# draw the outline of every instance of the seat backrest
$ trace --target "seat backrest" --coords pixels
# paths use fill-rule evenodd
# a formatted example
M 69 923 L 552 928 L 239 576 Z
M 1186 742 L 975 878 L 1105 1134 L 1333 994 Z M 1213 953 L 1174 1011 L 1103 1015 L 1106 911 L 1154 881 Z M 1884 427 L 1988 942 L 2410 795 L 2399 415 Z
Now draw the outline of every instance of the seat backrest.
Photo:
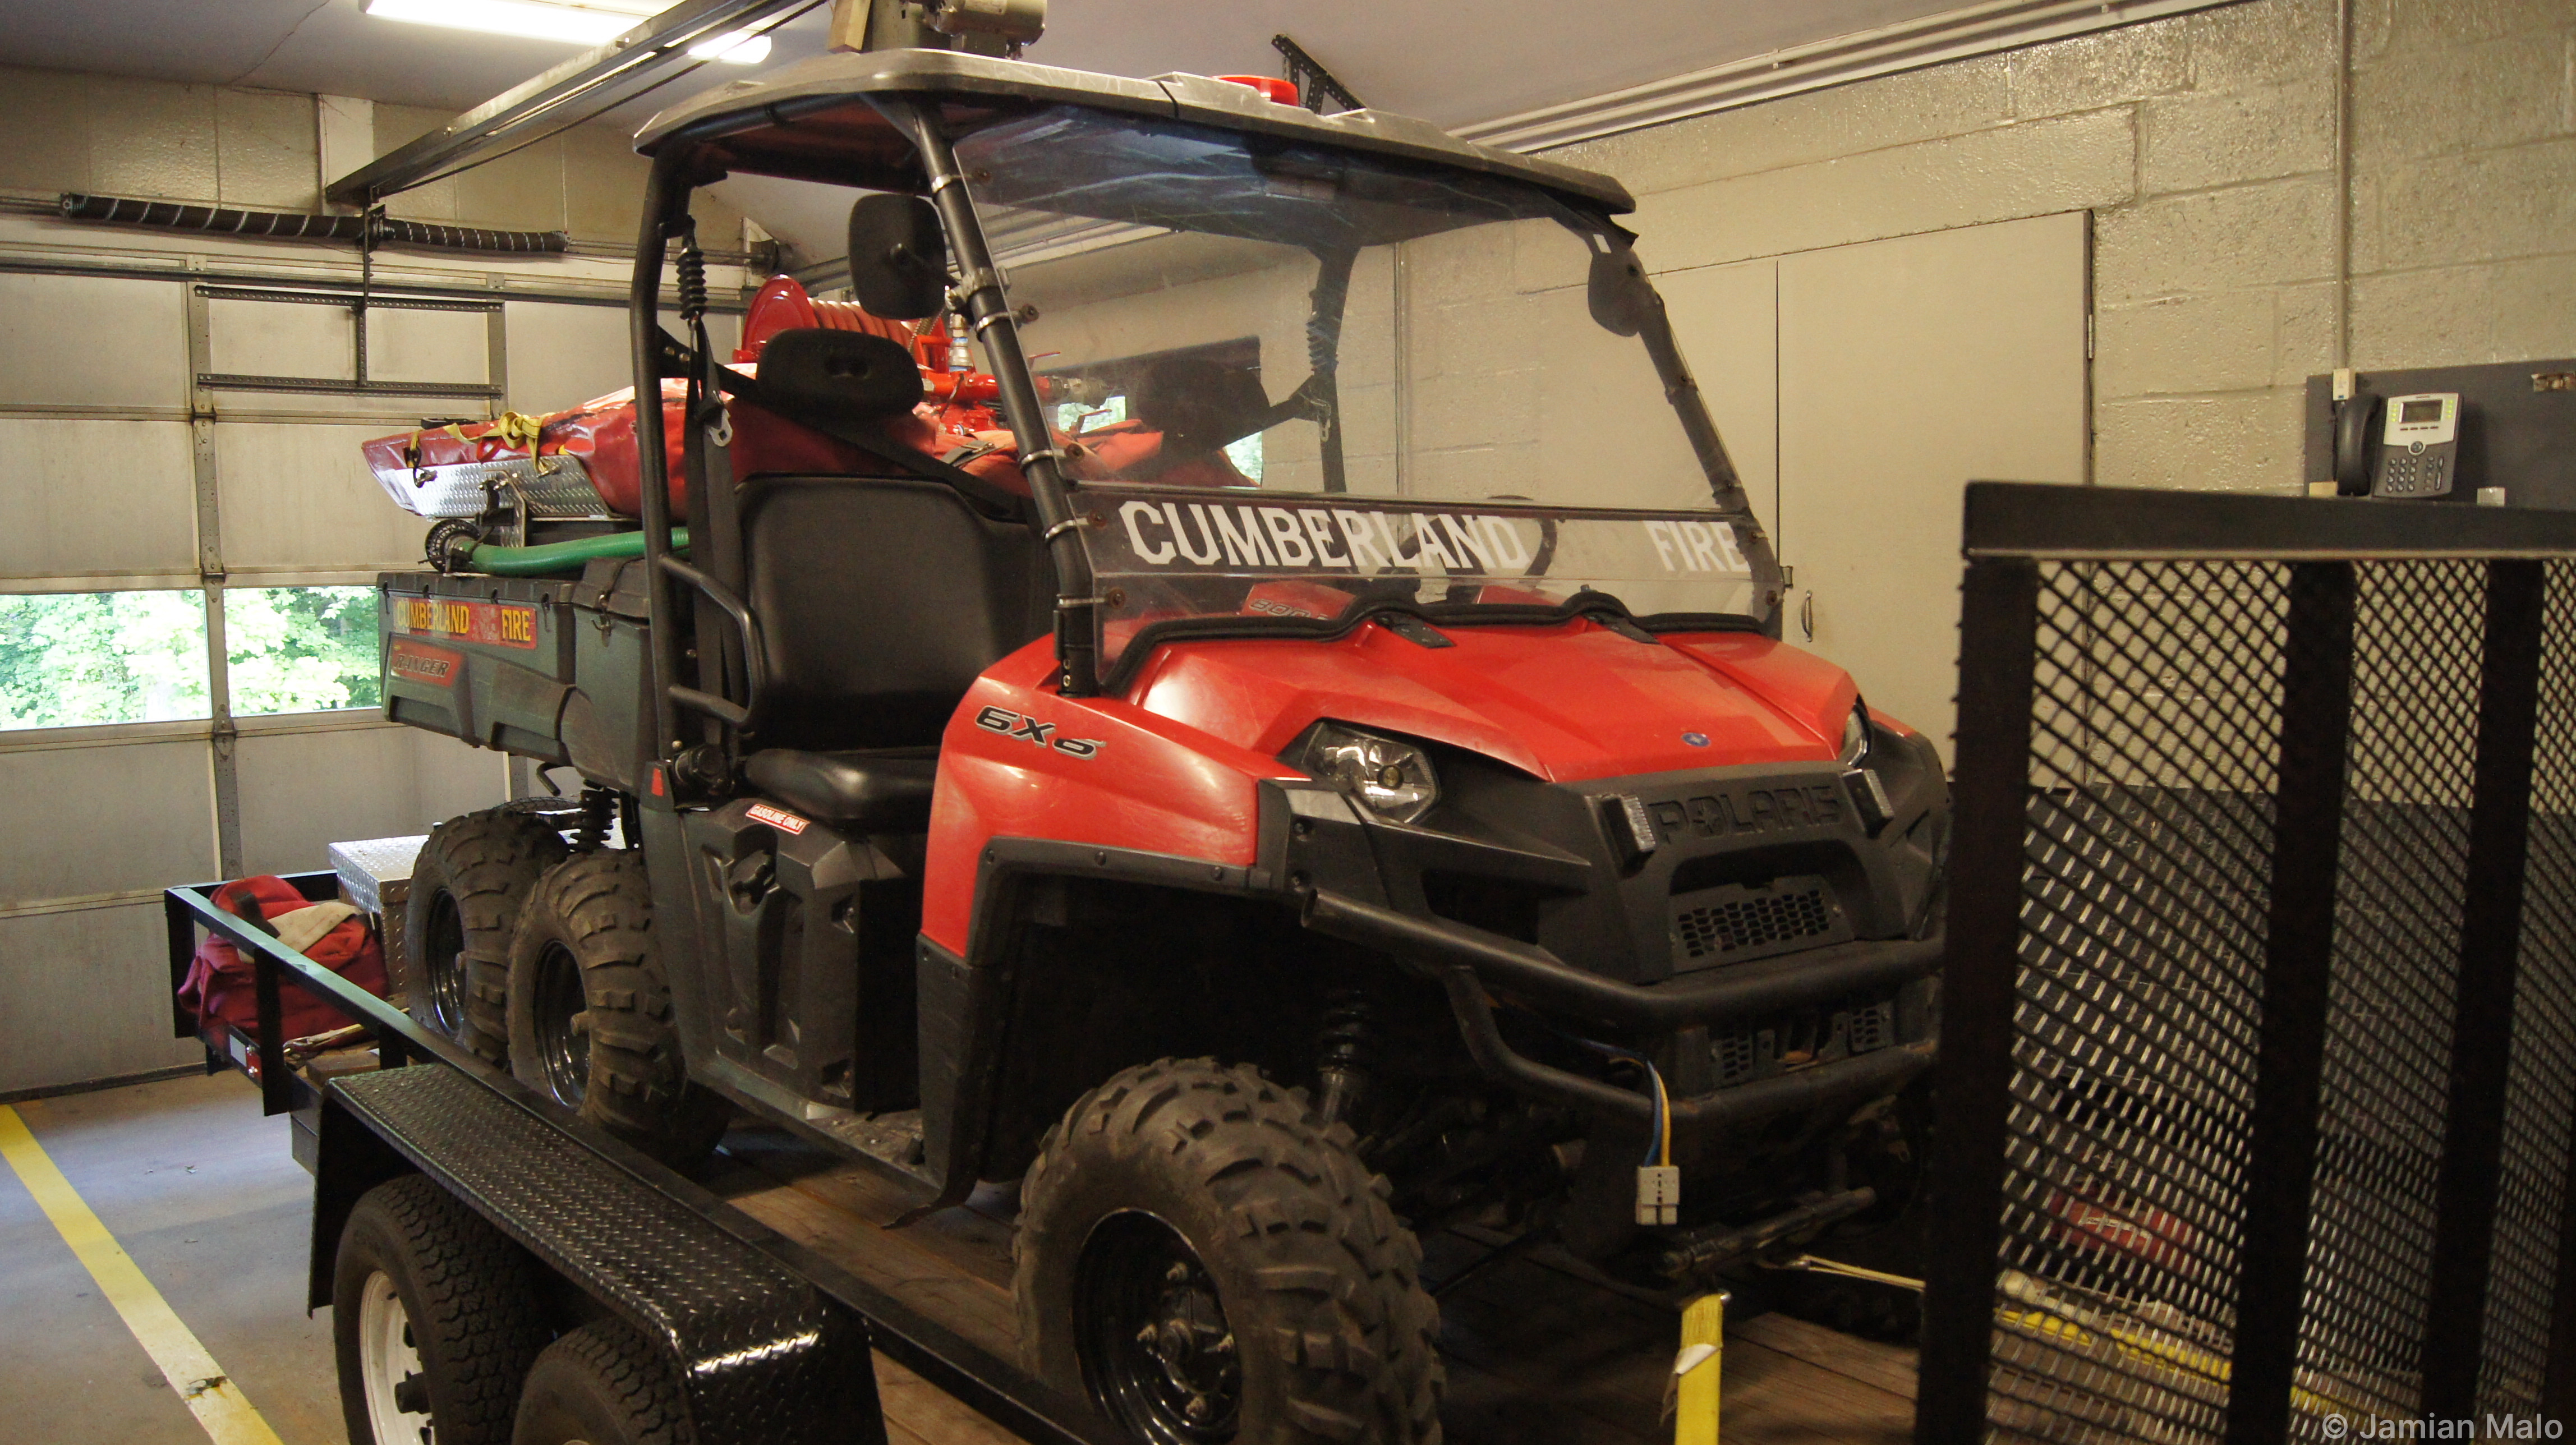
M 761 745 L 821 749 L 934 745 L 971 682 L 987 667 L 1046 631 L 1049 588 L 1041 577 L 1042 557 L 1028 526 L 988 518 L 939 482 L 833 476 L 762 476 L 745 483 L 741 492 L 747 599 L 762 625 L 768 676 Z

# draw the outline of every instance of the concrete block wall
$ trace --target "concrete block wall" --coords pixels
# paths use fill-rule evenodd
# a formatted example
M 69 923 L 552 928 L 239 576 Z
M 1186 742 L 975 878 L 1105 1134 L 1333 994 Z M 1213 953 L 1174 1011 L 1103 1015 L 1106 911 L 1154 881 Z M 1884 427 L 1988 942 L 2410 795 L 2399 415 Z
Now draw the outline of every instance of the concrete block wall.
M 0 188 L 35 193 L 74 191 L 304 212 L 320 206 L 319 128 L 316 96 L 141 79 L 0 67 Z M 537 143 L 507 157 L 395 198 L 387 208 L 396 217 L 497 229 L 564 230 L 582 241 L 633 243 L 648 163 L 633 153 L 627 132 L 610 125 L 587 125 Z M 454 111 L 376 105 L 373 109 L 374 154 L 383 154 L 453 118 Z M 709 192 L 700 192 L 696 204 L 701 233 L 710 246 L 730 250 L 741 246 L 741 215 Z
M 2305 377 L 2334 364 L 2334 84 L 2340 59 L 2333 0 L 2250 0 L 2223 8 L 1822 91 L 1565 148 L 1553 157 L 1618 173 L 1639 196 L 1644 256 L 1661 272 L 2078 208 L 2094 213 L 2094 479 L 2098 484 L 2293 491 L 2301 484 L 2299 395 Z M 2365 370 L 2576 355 L 2576 0 L 2353 0 L 2349 332 L 2351 363 Z

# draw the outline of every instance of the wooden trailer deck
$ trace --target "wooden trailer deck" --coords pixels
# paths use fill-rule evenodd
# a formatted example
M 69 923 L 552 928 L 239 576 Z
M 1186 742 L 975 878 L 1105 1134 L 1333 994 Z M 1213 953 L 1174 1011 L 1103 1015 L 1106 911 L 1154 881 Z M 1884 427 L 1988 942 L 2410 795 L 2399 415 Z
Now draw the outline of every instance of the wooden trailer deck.
M 1672 1438 L 1659 1420 L 1664 1382 L 1678 1338 L 1678 1318 L 1663 1306 L 1619 1294 L 1523 1258 L 1485 1268 L 1442 1297 L 1442 1346 L 1448 1369 L 1447 1434 L 1456 1445 L 1638 1445 Z M 897 1231 L 885 1227 L 927 1196 L 920 1187 L 767 1127 L 739 1127 L 729 1135 L 709 1184 L 742 1210 L 995 1352 L 1015 1353 L 1017 1333 L 1009 1286 L 1009 1198 L 991 1193 Z M 1914 1350 L 1858 1339 L 1778 1314 L 1729 1322 L 1723 1361 L 1723 1438 L 1732 1445 L 1795 1445 L 1825 1441 L 1896 1444 L 1912 1439 Z M 1015 1438 L 881 1356 L 878 1375 L 896 1445 L 1011 1445 Z M 1485 1246 L 1446 1233 L 1425 1242 L 1426 1272 L 1436 1283 L 1483 1255 Z

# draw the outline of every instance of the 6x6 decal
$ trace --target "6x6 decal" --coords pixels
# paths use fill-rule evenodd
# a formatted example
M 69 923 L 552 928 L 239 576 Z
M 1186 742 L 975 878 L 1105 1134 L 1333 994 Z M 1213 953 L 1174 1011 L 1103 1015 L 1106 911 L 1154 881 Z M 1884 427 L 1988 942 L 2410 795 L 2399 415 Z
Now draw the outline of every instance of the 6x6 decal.
M 1044 748 L 1049 748 L 1075 758 L 1089 759 L 1097 754 L 1103 745 L 1101 741 L 1053 736 L 1058 725 L 995 706 L 987 706 L 980 710 L 975 719 L 978 726 Z

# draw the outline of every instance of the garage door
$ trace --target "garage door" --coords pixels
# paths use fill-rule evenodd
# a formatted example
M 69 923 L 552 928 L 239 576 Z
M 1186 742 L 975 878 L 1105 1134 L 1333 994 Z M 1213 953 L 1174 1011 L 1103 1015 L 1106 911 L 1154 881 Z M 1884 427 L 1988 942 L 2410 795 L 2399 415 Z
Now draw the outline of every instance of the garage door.
M 407 833 L 507 796 L 503 759 L 379 718 L 373 583 L 378 570 L 418 566 L 424 524 L 389 505 L 358 460 L 358 442 L 434 418 L 559 408 L 621 385 L 626 355 L 622 308 L 508 299 L 411 298 L 367 309 L 362 382 L 358 320 L 343 295 L 287 287 L 0 272 L 0 787 L 14 804 L 16 826 L 0 835 L 0 1016 L 11 1020 L 13 1048 L 0 1058 L 0 1093 L 138 1072 L 195 1058 L 194 1043 L 170 1039 L 158 891 L 171 883 L 323 866 L 328 841 Z

